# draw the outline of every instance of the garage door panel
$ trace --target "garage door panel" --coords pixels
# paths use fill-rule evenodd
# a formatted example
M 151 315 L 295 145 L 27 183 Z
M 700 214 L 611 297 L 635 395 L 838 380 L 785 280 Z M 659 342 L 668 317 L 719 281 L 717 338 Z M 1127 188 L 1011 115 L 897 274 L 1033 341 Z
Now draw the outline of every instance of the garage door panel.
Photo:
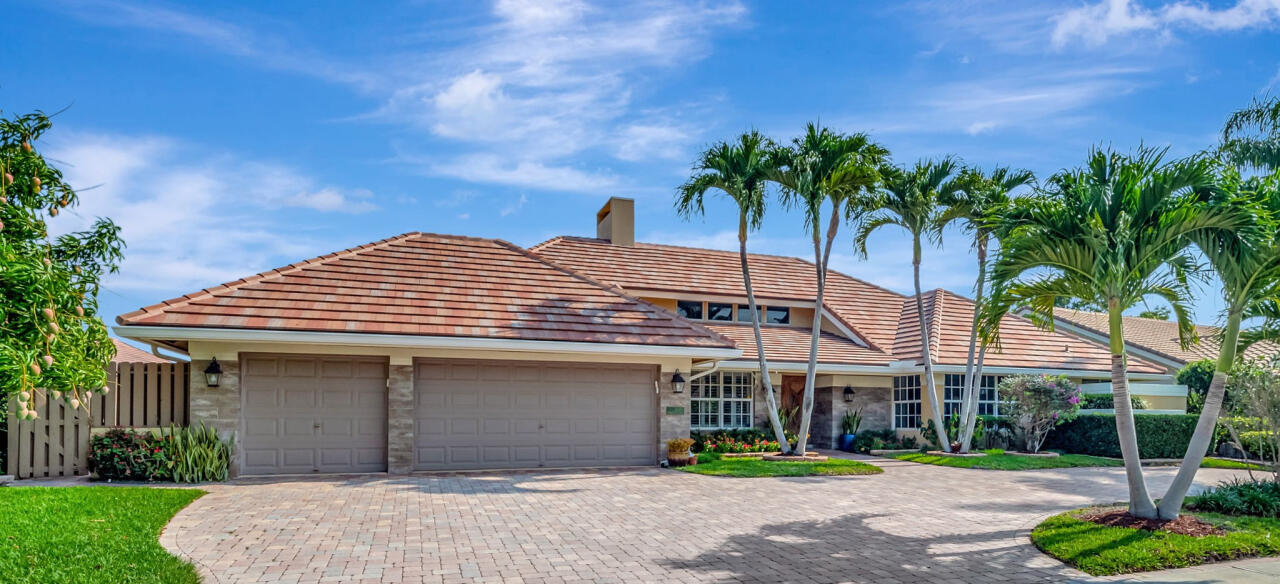
M 255 355 L 243 357 L 244 419 L 243 474 L 270 474 L 326 472 L 368 472 L 386 470 L 386 360 L 365 357 L 317 356 L 277 356 Z
M 657 420 L 652 367 L 579 364 L 503 363 L 461 360 L 448 362 L 421 360 L 415 364 L 416 427 L 414 461 L 419 470 L 553 467 L 652 464 L 657 460 Z M 627 380 L 631 383 L 605 383 L 602 379 Z

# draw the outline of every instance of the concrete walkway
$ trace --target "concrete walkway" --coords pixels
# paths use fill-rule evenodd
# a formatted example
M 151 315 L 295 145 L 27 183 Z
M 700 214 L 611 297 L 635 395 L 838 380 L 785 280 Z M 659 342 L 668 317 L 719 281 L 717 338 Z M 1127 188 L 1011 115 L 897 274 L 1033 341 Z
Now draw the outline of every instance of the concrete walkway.
M 1026 538 L 1031 528 L 1048 515 L 1083 505 L 1121 500 L 1126 494 L 1122 469 L 1067 469 L 1012 472 L 957 469 L 875 459 L 887 472 L 878 476 L 751 479 L 709 477 L 658 469 L 445 475 L 256 479 L 208 486 L 209 494 L 178 514 L 161 537 L 165 547 L 197 563 L 209 583 L 284 582 L 853 582 L 913 583 L 1089 581 L 1087 577 L 1038 552 Z M 1277 562 L 1269 560 L 1142 576 L 1144 582 L 1245 582 L 1258 575 L 1271 582 Z M 1176 468 L 1152 468 L 1146 472 L 1154 493 L 1164 490 Z M 1210 484 L 1233 476 L 1232 472 L 1206 469 L 1200 472 L 1200 482 Z

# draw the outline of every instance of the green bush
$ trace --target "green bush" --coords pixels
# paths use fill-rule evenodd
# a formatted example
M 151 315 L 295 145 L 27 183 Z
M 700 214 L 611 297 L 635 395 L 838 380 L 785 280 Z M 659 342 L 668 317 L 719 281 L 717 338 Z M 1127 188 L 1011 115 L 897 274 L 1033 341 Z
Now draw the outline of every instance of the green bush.
M 866 453 L 873 449 L 881 449 L 892 443 L 897 444 L 896 432 L 892 430 L 866 430 L 858 433 L 854 442 L 854 452 Z
M 1079 416 L 1063 424 L 1050 433 L 1044 448 L 1060 450 L 1068 453 L 1112 457 L 1121 457 L 1115 422 L 1115 416 L 1111 414 L 1092 414 Z M 1134 414 L 1134 419 L 1141 458 L 1183 458 L 1198 419 L 1197 415 Z
M 87 469 L 97 474 L 99 479 L 105 480 L 154 481 L 171 479 L 172 475 L 166 450 L 163 445 L 149 437 L 129 429 L 113 428 L 106 432 L 91 438 Z
M 1242 515 L 1280 518 L 1280 483 L 1272 481 L 1246 481 L 1237 479 L 1233 482 L 1223 484 L 1188 500 L 1186 507 L 1193 510 L 1234 515 Z
M 1105 392 L 1098 394 L 1083 394 L 1081 406 L 1084 409 L 1112 409 L 1114 405 L 1113 395 Z M 1130 395 L 1131 407 L 1135 410 L 1149 409 L 1146 403 L 1139 397 Z
M 1209 387 L 1216 369 L 1216 363 L 1212 360 L 1206 359 L 1186 364 L 1178 373 L 1176 380 L 1179 384 L 1187 385 L 1189 389 L 1187 400 L 1187 413 L 1200 413 Z
M 153 436 L 153 440 L 160 442 L 166 451 L 173 481 L 191 483 L 213 481 L 223 481 L 228 478 L 232 444 L 222 441 L 215 430 L 200 424 L 196 426 L 178 427 L 171 426 L 167 432 Z
M 690 437 L 695 441 L 691 451 L 695 453 L 703 452 L 706 442 L 718 443 L 725 442 L 730 440 L 740 443 L 754 443 L 763 441 L 774 440 L 771 431 L 758 428 L 745 428 L 741 429 L 733 429 L 691 432 Z

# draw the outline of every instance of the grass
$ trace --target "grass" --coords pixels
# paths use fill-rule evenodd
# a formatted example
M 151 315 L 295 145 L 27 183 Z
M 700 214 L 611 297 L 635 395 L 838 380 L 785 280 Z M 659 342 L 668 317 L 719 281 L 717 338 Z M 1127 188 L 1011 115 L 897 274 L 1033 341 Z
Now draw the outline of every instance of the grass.
M 1035 457 L 1006 454 L 999 450 L 987 450 L 984 457 L 963 457 L 945 456 L 920 453 L 907 453 L 886 455 L 894 459 L 940 466 L 996 470 L 1022 470 L 1081 467 L 1123 467 L 1123 461 L 1119 459 L 1077 454 L 1062 454 L 1057 457 Z M 1259 465 L 1224 459 L 1205 458 L 1201 468 L 1267 470 Z
M 761 477 L 825 476 L 844 475 L 865 475 L 882 473 L 883 470 L 875 466 L 855 461 L 833 458 L 820 462 L 768 462 L 755 458 L 724 458 L 718 453 L 700 453 L 698 457 L 698 465 L 679 467 L 676 470 L 706 475 L 748 478 Z
M 175 513 L 203 494 L 200 490 L 133 487 L 9 487 L 0 489 L 0 578 L 7 583 L 67 583 L 90 582 L 138 583 L 195 583 L 199 581 L 195 570 L 190 564 L 171 555 L 157 542 L 163 527 Z
M 1087 573 L 1097 576 L 1175 568 L 1248 557 L 1280 554 L 1280 519 L 1253 517 L 1237 517 L 1207 513 L 1190 513 L 1196 517 L 1226 529 L 1228 534 L 1198 537 L 1117 527 L 1104 526 L 1081 520 L 1075 516 L 1084 510 L 1076 510 L 1051 517 L 1037 526 L 1030 535 L 1033 543 L 1044 552 Z

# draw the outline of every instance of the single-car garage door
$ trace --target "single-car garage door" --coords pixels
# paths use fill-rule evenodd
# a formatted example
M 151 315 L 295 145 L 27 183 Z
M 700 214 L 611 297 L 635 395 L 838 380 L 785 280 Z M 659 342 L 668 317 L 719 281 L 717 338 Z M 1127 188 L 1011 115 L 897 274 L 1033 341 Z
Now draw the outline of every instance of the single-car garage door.
M 368 472 L 385 471 L 387 458 L 387 358 L 337 356 L 249 355 L 242 357 L 243 417 L 244 421 L 242 474 L 274 474 Z
M 652 465 L 657 459 L 655 368 L 648 366 L 519 362 L 418 360 L 415 364 L 415 467 L 419 470 L 438 470 L 639 465 Z

